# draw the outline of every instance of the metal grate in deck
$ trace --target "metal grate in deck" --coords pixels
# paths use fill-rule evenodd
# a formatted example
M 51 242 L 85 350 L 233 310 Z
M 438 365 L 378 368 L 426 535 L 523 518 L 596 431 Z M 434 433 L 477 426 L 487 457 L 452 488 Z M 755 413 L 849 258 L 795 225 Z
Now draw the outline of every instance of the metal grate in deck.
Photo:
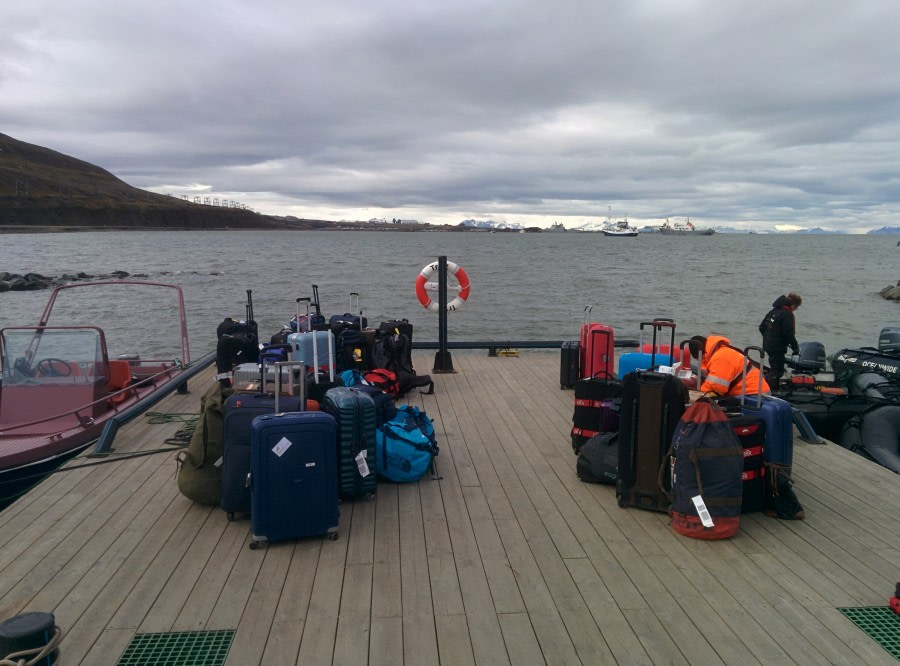
M 231 630 L 212 631 L 136 634 L 117 663 L 117 666 L 221 666 L 225 661 L 235 632 Z
M 878 607 L 839 608 L 840 611 L 888 652 L 900 661 L 900 617 L 888 607 Z

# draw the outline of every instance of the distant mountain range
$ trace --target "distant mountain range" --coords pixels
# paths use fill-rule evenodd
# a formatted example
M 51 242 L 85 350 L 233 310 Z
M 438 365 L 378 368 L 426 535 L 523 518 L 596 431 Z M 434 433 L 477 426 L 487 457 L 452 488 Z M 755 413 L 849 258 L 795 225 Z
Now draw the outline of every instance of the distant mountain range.
M 308 229 L 376 229 L 385 226 L 364 222 L 313 220 L 259 214 L 234 202 L 224 201 L 180 198 L 154 193 L 131 186 L 100 167 L 50 149 L 23 142 L 0 133 L 0 231 L 98 229 L 218 229 L 241 228 Z M 471 230 L 475 231 L 542 232 L 550 229 L 524 225 L 516 222 L 467 219 L 454 226 L 419 224 L 411 220 L 397 220 L 401 225 L 390 225 L 390 230 Z M 774 229 L 750 230 L 716 226 L 716 232 L 740 234 L 755 233 L 841 234 L 846 232 L 815 228 L 792 232 L 779 232 Z M 567 228 L 566 231 L 600 231 L 606 224 L 605 220 Z M 900 234 L 900 227 L 883 227 L 867 232 L 871 234 Z M 656 232 L 658 227 L 646 226 L 640 230 L 644 233 Z
M 794 231 L 779 231 L 775 229 L 756 229 L 750 230 L 724 226 L 715 227 L 716 233 L 731 234 L 790 234 L 813 235 L 846 235 L 846 232 L 826 229 L 819 227 Z M 461 222 L 460 225 L 465 227 L 489 230 L 524 230 L 525 228 L 522 224 L 513 222 L 496 222 L 488 220 L 480 220 L 469 219 Z M 591 222 L 576 226 L 566 227 L 566 231 L 577 232 L 599 232 L 606 226 L 606 222 Z M 867 234 L 900 234 L 900 227 L 883 227 L 868 231 Z M 640 233 L 654 233 L 658 232 L 658 227 L 649 225 L 640 228 Z M 544 232 L 550 229 L 543 229 Z

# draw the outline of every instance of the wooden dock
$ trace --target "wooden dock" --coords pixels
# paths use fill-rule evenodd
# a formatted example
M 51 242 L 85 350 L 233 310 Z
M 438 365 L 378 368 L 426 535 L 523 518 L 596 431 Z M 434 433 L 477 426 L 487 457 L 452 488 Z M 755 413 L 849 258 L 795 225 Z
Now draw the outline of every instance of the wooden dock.
M 573 392 L 559 389 L 559 354 L 524 350 L 517 358 L 454 351 L 455 374 L 435 375 L 435 395 L 410 395 L 434 420 L 441 449 L 437 466 L 443 478 L 405 485 L 379 484 L 376 501 L 342 504 L 339 540 L 317 538 L 250 549 L 249 520 L 228 521 L 222 509 L 195 505 L 177 492 L 174 453 L 158 454 L 57 473 L 0 514 L 0 621 L 26 611 L 52 611 L 64 632 L 63 664 L 114 664 L 137 633 L 235 630 L 227 664 L 609 664 L 891 664 L 895 659 L 836 609 L 886 605 L 900 576 L 900 478 L 832 444 L 795 446 L 794 487 L 806 511 L 805 521 L 782 521 L 759 514 L 745 515 L 735 538 L 717 542 L 696 541 L 674 533 L 665 514 L 618 507 L 613 488 L 579 482 L 570 440 Z M 156 449 L 180 427 L 180 423 L 151 424 L 143 417 L 121 428 L 114 446 L 118 452 Z M 154 411 L 170 413 L 196 412 L 211 372 L 191 381 L 191 394 L 168 396 Z M 419 352 L 415 366 L 429 369 L 433 356 Z

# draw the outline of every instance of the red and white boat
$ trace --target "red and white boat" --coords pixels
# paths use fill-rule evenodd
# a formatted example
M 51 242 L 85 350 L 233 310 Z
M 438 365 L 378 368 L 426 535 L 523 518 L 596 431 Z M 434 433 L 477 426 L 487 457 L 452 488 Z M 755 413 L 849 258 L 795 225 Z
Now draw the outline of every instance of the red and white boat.
M 186 387 L 187 379 L 212 361 L 214 354 L 191 366 L 183 295 L 180 287 L 155 282 L 117 280 L 68 284 L 54 288 L 38 325 L 0 328 L 0 362 L 2 366 L 0 385 L 0 509 L 55 468 L 106 434 L 112 436 L 119 424 L 143 411 L 170 391 Z M 63 291 L 78 289 L 100 310 L 116 312 L 115 303 L 108 300 L 90 300 L 95 293 L 100 297 L 99 287 L 112 288 L 116 296 L 134 300 L 147 290 L 170 290 L 177 301 L 177 318 L 180 328 L 180 356 L 161 359 L 144 358 L 134 353 L 123 354 L 110 359 L 105 331 L 97 325 L 52 325 L 49 320 L 58 297 Z

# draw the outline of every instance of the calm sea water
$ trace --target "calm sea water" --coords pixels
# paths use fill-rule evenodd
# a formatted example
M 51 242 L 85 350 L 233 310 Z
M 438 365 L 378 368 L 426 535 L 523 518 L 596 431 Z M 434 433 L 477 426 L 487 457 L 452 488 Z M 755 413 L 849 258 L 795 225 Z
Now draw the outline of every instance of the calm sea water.
M 437 340 L 437 316 L 420 307 L 413 288 L 420 269 L 442 254 L 461 265 L 470 277 L 473 291 L 464 308 L 449 315 L 448 335 L 451 340 L 540 340 L 577 338 L 586 305 L 592 305 L 592 319 L 612 325 L 618 338 L 639 338 L 640 323 L 663 316 L 676 320 L 676 340 L 711 332 L 727 335 L 737 345 L 760 344 L 757 324 L 779 294 L 799 290 L 805 301 L 797 312 L 798 340 L 820 340 L 829 354 L 845 347 L 874 346 L 881 327 L 900 324 L 900 305 L 880 298 L 878 291 L 897 282 L 900 249 L 889 236 L 716 235 L 697 239 L 646 234 L 636 238 L 612 238 L 597 234 L 538 234 L 419 232 L 116 232 L 2 235 L 0 270 L 58 275 L 77 272 L 100 273 L 122 270 L 183 287 L 194 358 L 214 348 L 216 326 L 224 316 L 243 317 L 246 289 L 252 289 L 256 316 L 263 337 L 276 332 L 292 315 L 297 297 L 310 296 L 312 282 L 319 285 L 323 311 L 328 315 L 348 311 L 350 292 L 358 292 L 363 313 L 375 324 L 387 318 L 407 318 L 414 324 L 416 340 Z M 112 354 L 150 347 L 160 356 L 178 348 L 174 327 L 161 318 L 161 307 L 147 301 L 102 299 L 74 304 L 63 316 L 88 324 L 96 312 L 117 322 L 106 325 Z M 37 323 L 49 292 L 0 292 L 0 326 Z

